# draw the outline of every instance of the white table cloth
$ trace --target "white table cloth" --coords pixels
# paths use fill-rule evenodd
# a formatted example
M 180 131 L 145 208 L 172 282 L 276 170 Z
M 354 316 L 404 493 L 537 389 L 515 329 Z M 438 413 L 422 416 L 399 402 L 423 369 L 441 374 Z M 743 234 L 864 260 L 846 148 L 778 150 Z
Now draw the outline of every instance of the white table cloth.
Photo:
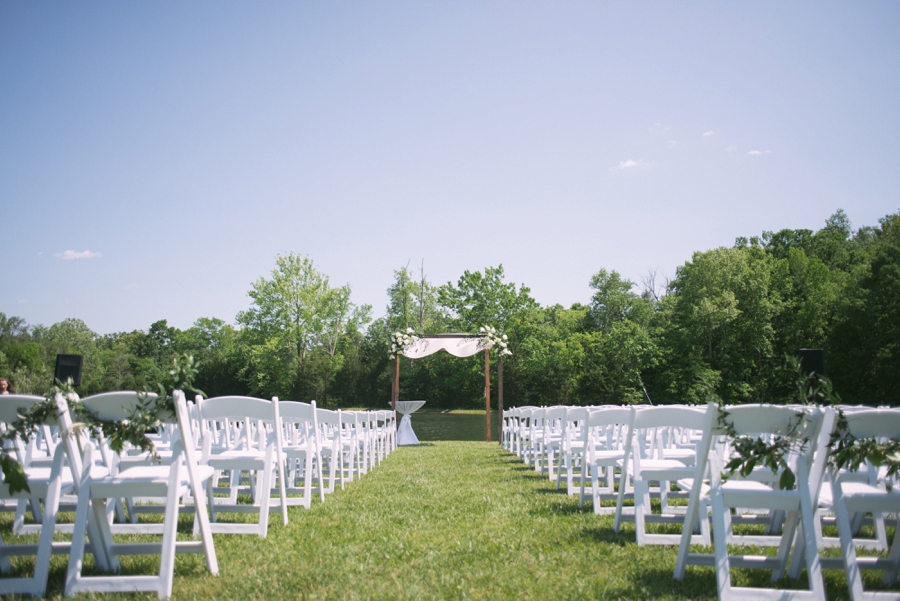
M 398 428 L 397 441 L 398 446 L 405 445 L 418 445 L 419 441 L 412 428 L 410 415 L 424 405 L 427 402 L 423 400 L 416 400 L 412 401 L 397 401 L 396 406 L 396 410 L 403 415 Z

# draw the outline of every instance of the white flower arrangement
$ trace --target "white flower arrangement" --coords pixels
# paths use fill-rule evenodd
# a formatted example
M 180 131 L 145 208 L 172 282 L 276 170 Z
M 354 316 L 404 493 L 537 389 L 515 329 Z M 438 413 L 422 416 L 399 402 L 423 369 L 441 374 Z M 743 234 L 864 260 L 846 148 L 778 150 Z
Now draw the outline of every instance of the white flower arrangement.
M 482 340 L 480 344 L 483 348 L 493 348 L 497 349 L 498 353 L 501 358 L 507 355 L 512 355 L 512 352 L 508 349 L 507 334 L 499 335 L 495 327 L 489 326 L 483 326 L 479 328 L 479 332 L 482 336 Z
M 391 335 L 391 349 L 389 353 L 389 358 L 394 359 L 398 353 L 401 353 L 420 340 L 415 334 L 413 329 L 408 327 L 405 332 L 401 331 L 395 332 Z

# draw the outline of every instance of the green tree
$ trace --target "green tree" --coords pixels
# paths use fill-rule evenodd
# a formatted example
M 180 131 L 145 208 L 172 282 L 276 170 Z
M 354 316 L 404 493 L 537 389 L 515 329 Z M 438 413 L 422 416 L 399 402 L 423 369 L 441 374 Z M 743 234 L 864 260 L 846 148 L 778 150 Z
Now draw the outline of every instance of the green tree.
M 387 307 L 387 322 L 392 331 L 400 331 L 411 327 L 419 333 L 435 333 L 443 327 L 444 319 L 439 307 L 436 288 L 426 278 L 423 265 L 419 278 L 414 278 L 406 266 L 394 272 L 394 282 L 388 289 L 389 303 Z
M 871 241 L 871 246 L 867 261 L 852 271 L 853 284 L 847 287 L 836 316 L 836 323 L 829 333 L 827 348 L 827 368 L 836 388 L 845 401 L 877 405 L 881 404 L 900 405 L 900 215 L 894 214 L 883 218 Z
M 778 386 L 777 372 L 785 360 L 774 352 L 775 337 L 773 322 L 783 309 L 783 298 L 787 283 L 786 266 L 767 253 L 759 246 L 738 246 L 694 253 L 692 261 L 680 267 L 673 285 L 674 296 L 673 325 L 676 331 L 666 337 L 670 347 L 668 368 L 673 374 L 668 393 L 687 401 L 700 397 L 698 376 L 702 374 L 707 383 L 711 378 L 720 382 L 718 392 L 727 402 L 772 401 L 772 391 Z
M 496 267 L 488 267 L 482 272 L 465 271 L 455 286 L 450 282 L 438 288 L 438 298 L 440 305 L 450 311 L 455 318 L 456 325 L 462 329 L 474 332 L 480 327 L 490 325 L 502 332 L 506 331 L 509 322 L 518 314 L 530 308 L 535 308 L 539 306 L 530 295 L 530 289 L 521 284 L 517 291 L 515 283 L 505 283 L 503 265 Z
M 242 374 L 251 390 L 257 394 L 276 395 L 286 398 L 316 398 L 324 406 L 328 401 L 328 391 L 334 375 L 340 368 L 339 345 L 347 328 L 358 329 L 369 320 L 370 306 L 357 307 L 350 302 L 350 286 L 330 287 L 328 276 L 318 271 L 309 257 L 292 254 L 278 256 L 270 278 L 259 278 L 248 293 L 253 302 L 249 309 L 238 314 L 237 322 L 244 327 L 239 341 L 242 354 L 246 361 Z

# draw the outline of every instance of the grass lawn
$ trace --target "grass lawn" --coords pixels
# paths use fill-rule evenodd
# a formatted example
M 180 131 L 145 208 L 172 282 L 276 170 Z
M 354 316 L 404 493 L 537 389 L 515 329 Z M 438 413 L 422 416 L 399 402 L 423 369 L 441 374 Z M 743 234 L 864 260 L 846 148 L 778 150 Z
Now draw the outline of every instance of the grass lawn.
M 627 522 L 618 536 L 612 530 L 612 516 L 597 516 L 560 491 L 492 442 L 436 442 L 401 448 L 362 479 L 327 497 L 324 505 L 315 501 L 311 509 L 290 508 L 290 524 L 283 528 L 278 514 L 272 514 L 267 540 L 247 535 L 214 535 L 221 575 L 210 576 L 200 555 L 178 555 L 173 599 L 250 599 L 715 599 L 716 587 L 712 568 L 689 568 L 683 583 L 672 579 L 676 548 L 635 546 L 633 525 Z M 48 596 L 61 596 L 67 557 L 55 555 Z M 848 598 L 842 572 L 826 571 L 829 598 Z M 125 571 L 157 569 L 157 557 L 122 558 Z M 754 570 L 752 577 L 740 571 L 735 583 L 767 586 L 768 573 Z M 0 528 L 8 541 L 11 515 L 7 513 Z M 190 532 L 190 520 L 183 516 L 181 531 Z M 142 595 L 101 595 L 106 599 L 117 597 L 133 599 Z M 881 575 L 873 573 L 866 586 L 874 586 Z M 29 569 L 22 559 L 16 569 Z

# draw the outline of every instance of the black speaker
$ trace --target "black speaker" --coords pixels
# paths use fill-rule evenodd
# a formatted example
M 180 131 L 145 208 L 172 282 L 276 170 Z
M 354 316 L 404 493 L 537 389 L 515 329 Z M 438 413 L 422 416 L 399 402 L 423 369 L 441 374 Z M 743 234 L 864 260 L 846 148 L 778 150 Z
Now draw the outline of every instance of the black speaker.
M 54 379 L 64 383 L 71 377 L 74 386 L 80 386 L 81 382 L 83 365 L 83 355 L 65 354 L 57 354 Z
M 825 376 L 825 358 L 823 349 L 812 349 L 806 348 L 798 350 L 798 357 L 801 366 L 801 370 L 805 375 L 814 374 L 821 376 Z

